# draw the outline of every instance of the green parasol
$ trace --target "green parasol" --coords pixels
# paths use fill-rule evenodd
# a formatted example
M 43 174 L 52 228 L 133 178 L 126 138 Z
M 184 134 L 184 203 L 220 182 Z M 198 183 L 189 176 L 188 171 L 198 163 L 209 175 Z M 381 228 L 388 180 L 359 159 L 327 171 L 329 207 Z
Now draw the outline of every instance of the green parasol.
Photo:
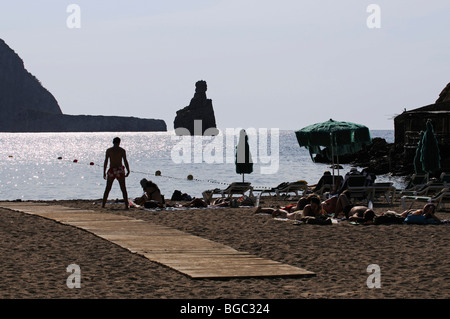
M 420 160 L 422 164 L 422 169 L 427 173 L 432 174 L 436 172 L 436 171 L 440 169 L 440 152 L 438 142 L 436 138 L 431 120 L 428 120 L 426 124 L 426 130 L 424 134 L 423 134 L 421 150 Z
M 371 143 L 371 138 L 369 130 L 366 126 L 359 124 L 348 122 L 330 120 L 328 121 L 314 124 L 306 127 L 295 132 L 299 145 L 308 149 L 313 160 L 314 160 L 313 154 L 322 154 L 321 146 L 328 149 L 325 153 L 328 159 L 332 161 L 334 168 L 334 157 L 340 155 L 351 154 L 361 150 L 363 146 Z

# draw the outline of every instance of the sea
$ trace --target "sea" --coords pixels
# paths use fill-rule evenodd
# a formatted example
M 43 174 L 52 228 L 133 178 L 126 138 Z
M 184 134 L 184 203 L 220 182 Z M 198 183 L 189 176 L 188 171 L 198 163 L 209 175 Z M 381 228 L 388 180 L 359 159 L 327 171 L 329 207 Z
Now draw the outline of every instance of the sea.
M 106 182 L 103 178 L 103 169 L 106 149 L 112 146 L 112 139 L 117 136 L 121 138 L 121 147 L 125 148 L 131 172 L 126 181 L 129 199 L 143 195 L 140 180 L 144 178 L 151 180 L 157 184 L 165 198 L 170 199 L 174 191 L 178 190 L 193 197 L 201 197 L 203 191 L 217 188 L 222 189 L 233 182 L 250 182 L 255 189 L 273 188 L 283 182 L 303 180 L 310 184 L 315 184 L 326 170 L 332 171 L 329 164 L 315 163 L 306 149 L 298 145 L 294 131 L 287 130 L 257 129 L 247 131 L 253 165 L 253 172 L 242 176 L 235 171 L 235 150 L 239 140 L 239 132 L 235 130 L 221 132 L 218 136 L 208 137 L 175 136 L 174 131 L 163 132 L 37 133 L 0 133 L 0 200 L 67 200 L 78 199 L 97 200 L 102 198 Z M 394 140 L 394 130 L 372 130 L 370 136 L 383 138 L 390 143 Z M 379 175 L 376 180 L 381 182 L 389 181 L 399 188 L 404 186 L 404 178 L 385 175 Z M 116 180 L 109 195 L 110 200 L 121 199 L 122 195 Z M 340 175 L 347 173 L 352 166 L 341 163 Z

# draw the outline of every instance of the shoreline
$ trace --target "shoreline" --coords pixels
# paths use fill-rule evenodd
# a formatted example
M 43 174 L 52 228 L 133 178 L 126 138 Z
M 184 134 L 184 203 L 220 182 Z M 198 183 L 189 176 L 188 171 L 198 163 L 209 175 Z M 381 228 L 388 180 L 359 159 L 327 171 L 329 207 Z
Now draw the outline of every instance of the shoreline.
M 69 200 L 65 201 L 39 201 L 47 203 L 124 215 L 177 229 L 259 256 L 306 269 L 317 273 L 313 278 L 241 278 L 222 280 L 194 280 L 176 271 L 154 262 L 83 230 L 44 218 L 0 208 L 0 225 L 2 265 L 0 273 L 3 279 L 0 285 L 0 298 L 8 299 L 51 298 L 88 299 L 92 298 L 153 299 L 376 299 L 446 299 L 450 297 L 447 242 L 450 238 L 447 225 L 352 225 L 346 222 L 335 225 L 295 225 L 291 222 L 276 220 L 270 216 L 255 214 L 255 207 L 170 210 L 152 211 L 134 208 L 123 210 L 123 203 L 113 203 L 102 209 L 99 200 Z M 66 267 L 74 263 L 80 265 L 82 289 L 69 289 L 66 284 L 67 276 Z M 368 265 L 379 264 L 381 276 L 381 288 L 367 288 Z M 375 205 L 375 213 L 400 206 Z M 285 204 L 277 201 L 270 202 L 270 198 L 264 200 L 263 205 Z M 448 219 L 448 211 L 438 213 L 439 218 Z

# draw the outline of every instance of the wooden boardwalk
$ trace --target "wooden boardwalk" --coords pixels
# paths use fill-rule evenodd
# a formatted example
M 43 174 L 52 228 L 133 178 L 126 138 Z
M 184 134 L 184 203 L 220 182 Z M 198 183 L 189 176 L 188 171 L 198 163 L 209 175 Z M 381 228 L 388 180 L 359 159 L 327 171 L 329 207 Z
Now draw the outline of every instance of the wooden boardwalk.
M 149 222 L 120 215 L 66 207 L 58 205 L 49 205 L 42 203 L 20 202 L 0 202 L 1 207 L 43 217 L 83 229 L 133 252 L 144 256 L 150 260 L 167 266 L 192 278 L 221 278 L 254 277 L 305 276 L 314 276 L 315 274 L 307 270 L 260 257 L 244 252 L 240 252 L 228 246 L 174 229 Z

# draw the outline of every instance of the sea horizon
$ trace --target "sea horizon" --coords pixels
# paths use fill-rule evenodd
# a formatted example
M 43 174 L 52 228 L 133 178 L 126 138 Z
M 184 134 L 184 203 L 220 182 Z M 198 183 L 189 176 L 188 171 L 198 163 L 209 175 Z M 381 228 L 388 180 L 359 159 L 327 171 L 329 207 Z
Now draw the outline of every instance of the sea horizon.
M 88 133 L 70 132 L 64 133 L 0 133 L 0 156 L 2 163 L 0 167 L 0 200 L 49 200 L 98 199 L 102 197 L 105 185 L 103 177 L 103 166 L 105 149 L 112 146 L 112 140 L 116 135 L 122 138 L 121 146 L 126 149 L 131 172 L 126 181 L 130 200 L 143 194 L 139 182 L 143 177 L 157 183 L 166 199 L 170 199 L 174 189 L 195 197 L 201 197 L 201 193 L 206 189 L 224 188 L 232 182 L 242 181 L 242 176 L 235 173 L 234 155 L 230 151 L 230 144 L 225 139 L 215 146 L 223 147 L 223 159 L 214 150 L 208 161 L 206 149 L 218 141 L 211 136 L 202 140 L 202 147 L 196 146 L 194 138 L 188 137 L 193 142 L 189 147 L 192 152 L 189 162 L 180 162 L 175 148 L 180 148 L 182 137 L 175 137 L 173 131 L 166 132 L 104 132 Z M 279 159 L 275 155 L 270 133 L 257 139 L 268 143 L 255 145 L 253 173 L 244 175 L 245 181 L 251 183 L 254 188 L 272 188 L 283 182 L 304 180 L 309 184 L 315 184 L 326 169 L 330 170 L 330 164 L 314 163 L 306 149 L 299 147 L 293 130 L 280 130 L 279 135 Z M 389 143 L 393 143 L 393 130 L 370 130 L 372 137 L 383 137 Z M 398 187 L 402 187 L 402 179 L 380 174 L 378 181 L 391 181 Z M 118 183 L 114 183 L 109 199 L 122 199 Z M 339 174 L 345 174 L 351 167 L 347 164 L 340 164 L 344 167 Z M 155 175 L 159 170 L 160 176 Z

